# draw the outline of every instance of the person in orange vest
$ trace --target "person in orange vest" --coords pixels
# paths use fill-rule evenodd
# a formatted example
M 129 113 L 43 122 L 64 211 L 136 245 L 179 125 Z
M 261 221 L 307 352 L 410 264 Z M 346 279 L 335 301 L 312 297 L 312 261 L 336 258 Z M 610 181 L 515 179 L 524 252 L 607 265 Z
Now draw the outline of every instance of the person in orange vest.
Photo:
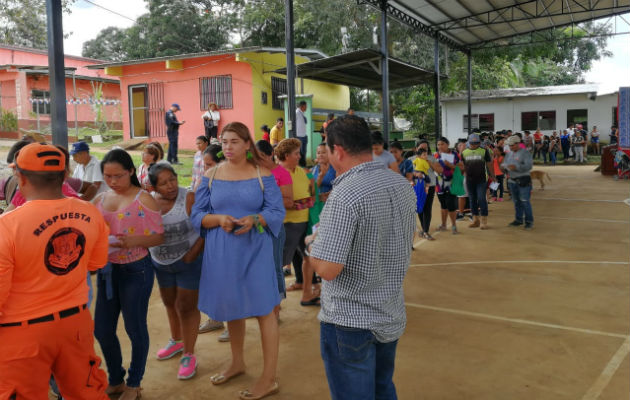
M 100 367 L 101 361 L 94 352 L 93 321 L 86 305 L 88 298 L 87 271 L 101 268 L 107 263 L 109 227 L 95 206 L 80 199 L 64 197 L 61 190 L 65 175 L 65 166 L 68 161 L 63 153 L 54 146 L 34 143 L 22 148 L 11 165 L 15 170 L 21 192 L 27 200 L 26 204 L 0 216 L 0 399 L 48 399 L 49 380 L 52 372 L 65 400 L 106 400 L 107 376 Z

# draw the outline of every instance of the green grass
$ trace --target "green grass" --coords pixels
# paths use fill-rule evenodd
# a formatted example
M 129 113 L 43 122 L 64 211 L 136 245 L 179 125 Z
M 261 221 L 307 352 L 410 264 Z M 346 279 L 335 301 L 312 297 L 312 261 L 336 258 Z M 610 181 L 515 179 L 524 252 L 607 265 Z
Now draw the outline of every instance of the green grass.
M 122 136 L 124 131 L 120 130 L 108 130 L 104 133 L 101 133 L 96 129 L 88 127 L 81 127 L 77 130 L 79 130 L 79 137 L 99 135 L 110 136 L 116 135 L 117 136 Z M 76 136 L 76 132 L 74 128 L 69 126 L 68 129 L 68 136 Z

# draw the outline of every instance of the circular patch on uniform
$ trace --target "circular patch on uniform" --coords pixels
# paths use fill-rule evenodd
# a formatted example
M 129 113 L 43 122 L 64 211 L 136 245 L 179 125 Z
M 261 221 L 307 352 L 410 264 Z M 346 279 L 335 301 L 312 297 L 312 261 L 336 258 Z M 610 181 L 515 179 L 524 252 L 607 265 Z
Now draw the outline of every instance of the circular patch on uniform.
M 84 234 L 77 229 L 68 227 L 56 231 L 48 241 L 44 257 L 44 262 L 48 270 L 55 275 L 65 275 L 74 269 L 79 263 L 84 253 L 86 240 Z

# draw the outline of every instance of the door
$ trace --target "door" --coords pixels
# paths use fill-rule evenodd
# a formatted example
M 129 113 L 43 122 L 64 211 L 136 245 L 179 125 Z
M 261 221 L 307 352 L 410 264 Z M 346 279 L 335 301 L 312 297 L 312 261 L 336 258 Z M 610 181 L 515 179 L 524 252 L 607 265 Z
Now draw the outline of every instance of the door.
M 131 138 L 144 137 L 148 137 L 149 130 L 148 129 L 148 100 L 147 85 L 134 85 L 129 87 L 129 100 L 130 114 Z
M 162 81 L 148 84 L 148 115 L 149 135 L 151 138 L 166 137 L 165 113 L 166 112 L 164 104 L 164 90 Z

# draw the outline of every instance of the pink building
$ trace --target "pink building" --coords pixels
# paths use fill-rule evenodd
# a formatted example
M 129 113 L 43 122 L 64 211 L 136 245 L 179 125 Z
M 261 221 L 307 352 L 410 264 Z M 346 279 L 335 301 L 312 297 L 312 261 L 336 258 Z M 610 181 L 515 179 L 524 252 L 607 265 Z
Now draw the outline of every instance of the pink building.
M 50 124 L 50 96 L 48 66 L 48 56 L 47 51 L 16 46 L 0 45 L 0 107 L 17 115 L 19 128 L 30 130 L 36 129 L 38 119 L 41 127 Z M 66 55 L 64 60 L 66 71 L 66 93 L 68 126 L 73 127 L 75 119 L 79 126 L 94 126 L 96 114 L 99 107 L 109 127 L 121 129 L 120 87 L 119 80 L 114 77 L 105 77 L 102 71 L 86 69 L 87 66 L 101 63 L 104 61 Z M 101 94 L 96 93 L 100 88 Z
M 179 129 L 179 148 L 194 149 L 196 137 L 204 134 L 202 116 L 211 101 L 218 105 L 220 114 L 219 132 L 228 122 L 239 121 L 248 126 L 254 138 L 260 137 L 260 125 L 265 124 L 272 126 L 278 117 L 284 117 L 283 105 L 278 96 L 286 93 L 286 76 L 274 72 L 286 65 L 286 57 L 284 48 L 252 47 L 208 52 L 92 65 L 87 68 L 104 70 L 105 74 L 120 78 L 123 134 L 125 138 L 143 138 L 166 142 L 165 113 L 174 102 L 182 108 L 177 114 L 178 121 L 187 121 Z M 349 89 L 345 86 L 302 79 L 299 84 L 302 93 L 314 93 L 313 107 L 346 110 L 349 106 Z M 316 50 L 296 49 L 296 64 L 326 56 Z

